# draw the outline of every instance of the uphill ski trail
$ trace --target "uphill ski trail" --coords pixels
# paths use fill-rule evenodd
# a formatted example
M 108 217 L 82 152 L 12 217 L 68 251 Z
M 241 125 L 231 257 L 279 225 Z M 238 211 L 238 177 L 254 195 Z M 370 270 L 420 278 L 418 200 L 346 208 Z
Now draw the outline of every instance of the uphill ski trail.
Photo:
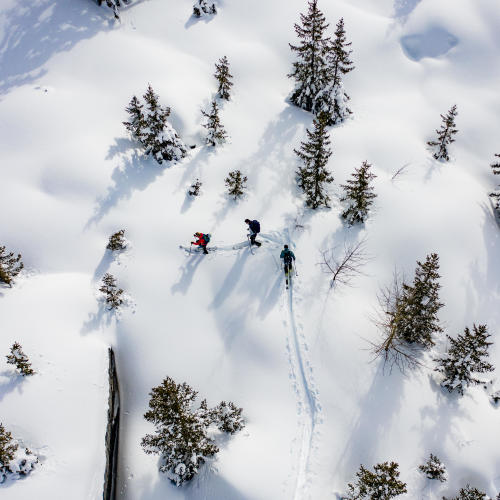
M 314 381 L 312 368 L 308 358 L 308 347 L 301 326 L 297 324 L 294 307 L 294 287 L 292 278 L 287 294 L 287 308 L 289 332 L 287 342 L 287 348 L 291 371 L 291 375 L 298 400 L 298 413 L 300 429 L 299 431 L 297 468 L 293 496 L 293 500 L 306 500 L 310 498 L 309 488 L 311 483 L 310 478 L 310 465 L 317 429 L 322 420 L 321 413 L 321 407 Z

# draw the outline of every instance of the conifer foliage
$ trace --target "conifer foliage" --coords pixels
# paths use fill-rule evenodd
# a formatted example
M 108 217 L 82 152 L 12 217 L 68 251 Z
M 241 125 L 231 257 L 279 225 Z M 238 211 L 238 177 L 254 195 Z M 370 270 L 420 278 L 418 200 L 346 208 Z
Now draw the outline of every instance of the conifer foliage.
M 99 289 L 105 296 L 105 303 L 109 306 L 109 310 L 117 309 L 125 302 L 122 296 L 124 292 L 123 289 L 117 287 L 116 283 L 116 279 L 110 273 L 106 273 L 103 278 L 102 285 Z
M 24 265 L 21 259 L 23 257 L 19 253 L 16 257 L 13 252 L 7 253 L 5 246 L 0 246 L 0 283 L 4 283 L 11 286 L 13 282 L 15 277 L 19 274 L 24 267 Z
M 348 202 L 348 206 L 342 215 L 349 225 L 353 225 L 357 223 L 362 223 L 367 219 L 368 215 L 369 209 L 377 195 L 373 192 L 374 188 L 369 184 L 376 176 L 370 170 L 371 166 L 368 162 L 364 161 L 360 168 L 356 169 L 354 174 L 352 174 L 352 179 L 348 179 L 347 184 L 341 185 L 345 193 L 341 200 Z
M 11 432 L 7 431 L 6 430 L 2 423 L 0 423 L 0 470 L 7 466 L 14 458 L 16 452 L 18 448 L 17 443 L 13 440 Z
M 226 100 L 230 100 L 230 91 L 233 84 L 232 80 L 233 76 L 229 73 L 229 63 L 226 55 L 220 59 L 218 63 L 215 64 L 216 70 L 214 75 L 218 83 L 218 89 L 217 93 L 220 98 Z
M 446 116 L 442 115 L 441 116 L 443 123 L 440 129 L 436 131 L 437 135 L 437 139 L 426 143 L 434 149 L 433 157 L 438 160 L 450 161 L 449 157 L 448 146 L 455 141 L 454 137 L 458 130 L 455 123 L 455 119 L 458 114 L 456 105 L 453 105 L 448 112 Z
M 31 364 L 27 356 L 22 350 L 22 346 L 16 341 L 11 347 L 10 354 L 6 356 L 7 358 L 7 363 L 10 364 L 15 365 L 17 369 L 22 376 L 27 376 L 35 374 L 34 370 L 31 368 Z
M 242 197 L 246 189 L 247 176 L 243 176 L 240 170 L 230 171 L 225 180 L 227 191 L 229 196 L 236 200 Z
M 197 180 L 193 183 L 188 191 L 188 194 L 191 196 L 198 196 L 200 195 L 200 191 L 202 184 L 199 179 L 195 179 Z
M 119 13 L 119 9 L 122 5 L 122 2 L 125 6 L 126 5 L 131 1 L 129 0 L 97 0 L 98 5 L 100 6 L 104 3 L 111 9 L 113 10 L 114 16 L 116 19 L 120 19 Z
M 207 129 L 208 133 L 206 139 L 206 144 L 211 146 L 215 146 L 219 144 L 223 144 L 227 138 L 227 134 L 220 120 L 219 113 L 219 109 L 216 100 L 214 99 L 211 104 L 211 112 L 206 112 L 201 110 L 202 115 L 207 119 L 206 123 L 202 125 Z
M 374 466 L 374 472 L 367 469 L 362 465 L 356 475 L 357 479 L 356 482 L 348 484 L 348 494 L 345 500 L 389 500 L 407 492 L 406 483 L 399 480 L 399 475 L 398 464 L 394 462 L 384 462 Z
M 499 185 L 497 190 L 491 193 L 490 194 L 489 196 L 496 200 L 496 204 L 495 208 L 500 214 L 500 185 Z M 495 157 L 497 157 L 499 161 L 496 161 L 490 165 L 493 173 L 495 175 L 500 175 L 500 154 L 495 154 Z
M 457 497 L 450 499 L 445 498 L 447 497 L 443 497 L 443 500 L 488 500 L 488 496 L 483 492 L 478 489 L 467 484 L 465 488 L 461 488 Z
M 137 97 L 133 96 L 126 110 L 130 116 L 130 121 L 123 123 L 134 139 L 138 141 L 143 147 L 146 155 L 152 155 L 160 165 L 163 161 L 176 161 L 181 159 L 186 156 L 187 151 L 186 147 L 172 126 L 167 120 L 171 112 L 170 108 L 161 106 L 159 102 L 159 97 L 154 91 L 150 83 L 143 97 L 146 105 L 141 104 Z M 142 111 L 145 106 L 146 112 Z
M 106 248 L 112 251 L 118 251 L 126 249 L 126 242 L 124 238 L 125 231 L 126 230 L 122 229 L 110 236 L 109 241 Z
M 170 377 L 166 377 L 160 385 L 153 388 L 150 394 L 149 409 L 144 416 L 147 421 L 153 423 L 155 427 L 155 433 L 146 435 L 142 440 L 141 445 L 147 454 L 161 454 L 161 462 L 160 471 L 166 473 L 168 478 L 178 486 L 187 481 L 191 480 L 199 471 L 200 466 L 209 458 L 214 456 L 219 450 L 213 439 L 208 433 L 208 429 L 213 423 L 220 431 L 232 434 L 244 428 L 244 422 L 241 415 L 242 409 L 237 407 L 232 403 L 222 402 L 213 409 L 209 408 L 206 399 L 196 404 L 198 393 L 186 383 L 178 384 Z
M 491 336 L 487 331 L 487 325 L 474 325 L 472 331 L 466 326 L 463 335 L 460 335 L 455 339 L 447 335 L 450 345 L 448 350 L 444 357 L 436 359 L 438 366 L 435 370 L 441 373 L 445 377 L 441 385 L 450 392 L 455 390 L 462 396 L 465 387 L 482 383 L 484 381 L 473 375 L 476 374 L 494 371 L 494 367 L 487 360 L 489 347 L 493 344 L 487 340 Z
M 329 202 L 330 198 L 325 189 L 325 184 L 333 182 L 333 177 L 327 169 L 327 164 L 332 152 L 330 148 L 330 141 L 327 129 L 327 121 L 328 117 L 325 113 L 321 113 L 317 118 L 313 120 L 314 130 L 313 132 L 306 130 L 308 141 L 302 142 L 299 150 L 293 150 L 304 165 L 297 170 L 298 184 L 305 194 L 307 206 L 315 209 L 321 206 L 329 207 Z
M 215 15 L 217 12 L 215 4 L 211 3 L 206 0 L 197 0 L 193 7 L 193 15 L 198 18 L 207 15 Z
M 419 466 L 419 470 L 425 474 L 428 479 L 437 480 L 441 482 L 446 482 L 446 468 L 442 463 L 439 458 L 431 453 L 428 459 L 425 464 Z
M 24 476 L 30 473 L 38 462 L 38 458 L 27 448 L 23 450 L 19 449 L 19 445 L 13 438 L 11 432 L 7 431 L 6 430 L 2 423 L 0 423 L 0 485 L 4 482 L 9 475 L 16 476 Z

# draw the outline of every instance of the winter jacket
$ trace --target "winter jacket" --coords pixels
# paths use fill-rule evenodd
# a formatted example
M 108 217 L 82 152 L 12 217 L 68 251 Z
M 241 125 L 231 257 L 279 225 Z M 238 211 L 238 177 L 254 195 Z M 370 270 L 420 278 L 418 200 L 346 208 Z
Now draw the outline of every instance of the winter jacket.
M 191 242 L 195 245 L 204 246 L 208 245 L 207 244 L 204 238 L 204 234 L 199 233 L 201 234 L 198 236 L 198 240 L 195 242 Z
M 255 234 L 259 233 L 260 231 L 260 223 L 256 220 L 252 220 L 249 224 L 249 228 L 252 233 Z
M 295 256 L 293 252 L 291 250 L 287 249 L 283 249 L 281 252 L 280 257 L 280 259 L 284 259 L 285 263 L 287 261 L 295 260 Z

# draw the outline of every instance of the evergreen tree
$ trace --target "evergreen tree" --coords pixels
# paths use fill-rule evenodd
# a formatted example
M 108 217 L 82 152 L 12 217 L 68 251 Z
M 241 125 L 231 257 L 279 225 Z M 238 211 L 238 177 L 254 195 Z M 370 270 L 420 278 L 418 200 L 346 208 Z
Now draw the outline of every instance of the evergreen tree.
M 499 161 L 495 161 L 497 162 L 490 164 L 491 168 L 494 175 L 500 175 L 500 154 L 495 154 L 495 157 L 499 158 Z M 499 186 L 499 190 L 493 192 L 488 195 L 496 200 L 496 204 L 495 209 L 500 212 L 500 184 Z
M 124 238 L 124 236 L 125 230 L 123 229 L 113 234 L 109 239 L 109 240 L 108 244 L 106 248 L 112 251 L 115 251 L 122 250 L 126 249 L 126 242 Z
M 193 15 L 198 18 L 207 15 L 213 15 L 217 13 L 217 11 L 214 3 L 210 4 L 207 0 L 197 0 L 193 7 Z
M 200 192 L 200 187 L 201 189 L 202 183 L 198 180 L 200 179 L 196 179 L 195 183 L 192 184 L 190 189 L 187 193 L 191 196 L 199 196 Z
M 450 345 L 445 357 L 436 359 L 438 366 L 435 370 L 443 374 L 445 378 L 441 384 L 444 387 L 450 392 L 457 390 L 461 396 L 466 387 L 484 382 L 473 375 L 475 373 L 482 373 L 494 371 L 494 368 L 490 363 L 485 360 L 488 358 L 488 347 L 493 344 L 486 340 L 491 336 L 487 331 L 487 325 L 473 325 L 472 333 L 467 326 L 463 335 L 458 335 L 457 340 L 447 335 Z
M 446 469 L 438 457 L 437 457 L 431 453 L 428 459 L 425 464 L 419 466 L 419 470 L 426 475 L 427 479 L 436 479 L 442 482 L 446 482 Z
M 7 253 L 4 246 L 0 246 L 0 283 L 4 283 L 11 286 L 13 282 L 15 277 L 19 274 L 24 267 L 24 265 L 21 260 L 21 253 L 14 257 L 14 252 Z
M 11 348 L 10 354 L 6 356 L 8 364 L 13 364 L 22 376 L 27 376 L 32 375 L 36 372 L 31 368 L 31 364 L 26 354 L 22 350 L 22 346 L 16 341 Z
M 371 166 L 368 162 L 364 161 L 361 167 L 355 170 L 355 174 L 352 174 L 352 179 L 348 179 L 346 184 L 340 186 L 344 189 L 345 194 L 340 201 L 348 201 L 349 205 L 347 209 L 342 213 L 342 217 L 347 220 L 348 224 L 352 225 L 356 223 L 363 223 L 368 216 L 369 209 L 377 195 L 373 193 L 374 188 L 370 186 L 370 182 L 377 177 L 369 171 Z
M 361 464 L 360 469 L 356 474 L 357 478 L 356 483 L 349 483 L 347 500 L 389 500 L 407 492 L 406 483 L 399 480 L 399 475 L 398 464 L 394 462 L 384 462 L 374 466 L 374 472 L 367 469 Z
M 327 115 L 323 113 L 313 120 L 314 130 L 312 133 L 307 129 L 308 142 L 302 142 L 299 150 L 293 150 L 304 164 L 297 172 L 299 186 L 306 195 L 306 205 L 314 209 L 322 205 L 329 207 L 328 203 L 330 199 L 325 190 L 324 184 L 333 182 L 333 177 L 327 169 L 327 164 L 332 152 L 329 147 L 330 143 L 329 135 L 326 128 L 327 122 Z
M 7 468 L 9 463 L 14 459 L 16 451 L 18 450 L 18 444 L 13 440 L 11 432 L 7 431 L 6 430 L 2 423 L 0 423 L 0 471 L 3 472 L 2 469 Z
M 465 488 L 461 488 L 458 496 L 450 500 L 489 500 L 486 494 L 476 488 L 471 487 L 468 483 Z M 449 500 L 444 497 L 443 497 L 443 500 Z
M 131 133 L 132 137 L 140 142 L 142 142 L 144 138 L 144 131 L 147 125 L 142 109 L 143 107 L 138 98 L 134 95 L 131 100 L 128 107 L 126 109 L 130 116 L 130 121 L 126 122 L 122 122 L 130 133 Z
M 218 83 L 218 95 L 221 99 L 230 100 L 230 90 L 234 83 L 230 80 L 234 77 L 229 73 L 229 64 L 226 56 L 225 56 L 219 60 L 219 64 L 215 63 L 216 71 L 214 75 Z
M 300 14 L 301 24 L 294 24 L 295 31 L 300 41 L 299 45 L 289 44 L 292 51 L 297 53 L 298 60 L 293 63 L 293 71 L 287 76 L 295 79 L 295 88 L 289 98 L 294 105 L 312 112 L 316 96 L 328 85 L 327 54 L 329 49 L 330 39 L 324 35 L 328 26 L 324 14 L 318 9 L 317 0 L 308 0 L 308 14 Z
M 209 131 L 206 138 L 206 143 L 211 146 L 215 146 L 222 143 L 226 142 L 227 134 L 223 126 L 220 121 L 219 112 L 216 100 L 212 100 L 211 111 L 208 113 L 201 109 L 203 116 L 207 119 L 207 123 L 202 125 Z
M 243 429 L 245 425 L 242 415 L 242 408 L 238 408 L 234 403 L 222 401 L 211 412 L 211 422 L 215 423 L 220 431 L 233 434 Z
M 228 195 L 233 197 L 234 201 L 242 197 L 246 188 L 247 177 L 242 175 L 240 170 L 230 171 L 225 181 L 228 191 Z
M 116 19 L 120 19 L 119 12 L 119 8 L 121 7 L 121 3 L 122 3 L 126 5 L 128 4 L 130 0 L 97 0 L 98 5 L 101 6 L 105 2 L 107 6 L 113 10 L 114 15 Z
M 122 297 L 124 290 L 116 287 L 116 279 L 110 273 L 106 273 L 103 278 L 102 285 L 99 289 L 105 296 L 105 301 L 109 306 L 109 310 L 116 309 L 122 305 L 124 301 Z
M 435 131 L 438 135 L 437 140 L 427 142 L 428 145 L 435 149 L 433 156 L 435 159 L 449 161 L 448 146 L 454 142 L 455 142 L 454 135 L 459 131 L 456 129 L 455 118 L 458 114 L 456 104 L 451 107 L 446 116 L 442 115 L 441 116 L 443 123 L 440 129 Z

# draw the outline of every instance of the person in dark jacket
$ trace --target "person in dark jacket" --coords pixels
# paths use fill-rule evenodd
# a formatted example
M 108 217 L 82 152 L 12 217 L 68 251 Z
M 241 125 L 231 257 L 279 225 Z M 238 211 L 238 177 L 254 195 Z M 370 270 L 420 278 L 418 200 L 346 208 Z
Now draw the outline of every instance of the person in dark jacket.
M 281 252 L 280 257 L 280 259 L 283 259 L 284 269 L 285 275 L 289 275 L 288 274 L 292 268 L 292 261 L 295 261 L 295 257 L 294 253 L 290 250 L 289 251 L 288 245 L 284 244 L 284 248 Z
M 198 232 L 194 233 L 194 235 L 197 239 L 196 243 L 195 241 L 190 243 L 199 246 L 203 249 L 203 254 L 208 254 L 207 248 L 207 242 L 203 233 Z
M 255 241 L 257 235 L 260 231 L 260 225 L 259 221 L 255 220 L 251 220 L 247 218 L 244 223 L 248 224 L 249 228 L 250 237 L 250 241 L 252 245 L 257 245 L 258 247 L 262 246 L 260 242 Z

